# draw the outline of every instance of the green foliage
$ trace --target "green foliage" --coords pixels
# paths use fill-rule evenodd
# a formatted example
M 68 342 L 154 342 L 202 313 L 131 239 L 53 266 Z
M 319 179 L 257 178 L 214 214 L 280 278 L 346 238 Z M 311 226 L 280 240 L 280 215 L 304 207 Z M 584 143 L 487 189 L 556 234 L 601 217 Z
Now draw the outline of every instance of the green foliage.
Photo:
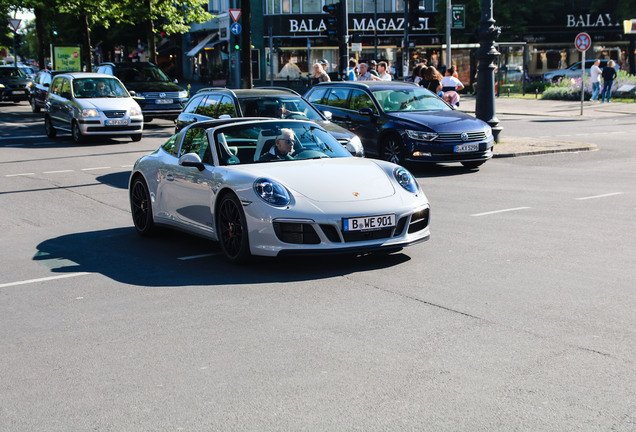
M 577 78 L 567 79 L 567 78 L 549 86 L 542 94 L 542 99 L 559 100 L 580 100 L 581 90 L 581 78 Z M 626 84 L 636 85 L 636 76 L 628 74 L 625 70 L 619 70 L 612 86 L 612 97 L 616 96 L 616 90 Z M 588 100 L 592 92 L 592 86 L 589 79 L 587 75 L 584 84 L 584 99 Z

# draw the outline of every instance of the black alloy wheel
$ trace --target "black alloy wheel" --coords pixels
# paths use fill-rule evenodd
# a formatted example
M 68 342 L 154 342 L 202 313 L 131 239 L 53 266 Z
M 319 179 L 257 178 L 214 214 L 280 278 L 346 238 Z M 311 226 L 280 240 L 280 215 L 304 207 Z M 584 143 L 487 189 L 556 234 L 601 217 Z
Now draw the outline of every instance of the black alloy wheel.
M 396 134 L 390 134 L 383 140 L 381 148 L 381 159 L 400 165 L 404 164 L 404 146 L 402 141 L 400 137 Z
M 77 121 L 73 121 L 72 128 L 72 136 L 74 141 L 79 144 L 83 142 L 84 141 L 84 137 Z
M 142 137 L 142 134 L 134 134 L 130 136 L 130 137 L 133 142 L 137 142 L 141 141 Z
M 51 119 L 47 116 L 45 119 L 45 132 L 48 138 L 55 138 L 57 132 L 55 128 L 53 126 Z
M 217 228 L 218 236 L 221 248 L 226 258 L 233 263 L 243 263 L 248 261 L 250 257 L 249 243 L 247 227 L 245 216 L 242 206 L 239 200 L 234 194 L 228 193 L 222 198 L 218 207 L 217 220 Z
M 130 200 L 132 217 L 136 229 L 139 234 L 143 236 L 148 236 L 154 233 L 155 229 L 152 212 L 152 206 L 150 198 L 150 194 L 147 186 L 142 178 L 138 177 L 133 182 L 130 193 Z

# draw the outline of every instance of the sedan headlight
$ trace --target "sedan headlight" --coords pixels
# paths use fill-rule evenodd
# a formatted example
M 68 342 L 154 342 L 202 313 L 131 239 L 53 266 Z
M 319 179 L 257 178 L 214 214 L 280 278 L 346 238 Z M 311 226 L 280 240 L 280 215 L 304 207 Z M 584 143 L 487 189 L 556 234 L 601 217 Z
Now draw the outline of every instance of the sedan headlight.
M 254 183 L 253 187 L 256 194 L 263 200 L 269 204 L 278 207 L 285 207 L 290 201 L 290 195 L 286 188 L 276 181 L 264 178 L 259 178 Z
M 0 84 L 0 88 L 5 88 L 5 85 L 1 83 Z
M 409 130 L 405 130 L 406 133 L 411 139 L 423 141 L 432 141 L 438 138 L 438 134 L 433 132 L 419 131 Z
M 406 190 L 410 192 L 416 194 L 419 190 L 419 186 L 415 179 L 409 171 L 402 167 L 398 167 L 394 169 L 393 174 L 398 183 Z
M 488 138 L 492 135 L 492 131 L 491 127 L 487 127 L 485 133 L 485 137 Z
M 130 116 L 137 116 L 141 115 L 141 110 L 136 107 L 132 107 L 130 110 Z
M 188 96 L 188 92 L 185 90 L 181 91 L 179 91 L 178 96 L 178 98 L 187 98 Z
M 357 157 L 364 157 L 364 151 L 363 146 L 359 137 L 357 135 L 352 138 L 352 139 L 348 141 L 345 147 L 351 154 Z
M 82 112 L 82 117 L 99 117 L 99 114 L 97 110 L 93 109 L 83 109 Z

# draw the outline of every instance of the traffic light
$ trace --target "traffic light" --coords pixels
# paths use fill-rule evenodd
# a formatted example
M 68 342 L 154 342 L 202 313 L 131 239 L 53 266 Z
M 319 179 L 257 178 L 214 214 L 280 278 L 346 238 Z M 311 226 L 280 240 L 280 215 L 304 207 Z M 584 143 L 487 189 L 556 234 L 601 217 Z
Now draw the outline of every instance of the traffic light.
M 342 8 L 342 4 L 339 2 L 323 6 L 323 11 L 327 13 L 328 17 L 326 18 L 325 23 L 327 34 L 330 39 L 337 39 L 342 35 L 341 30 Z
M 52 26 L 51 31 L 52 31 L 52 35 L 54 36 L 58 36 L 57 26 L 56 28 L 56 26 Z
M 409 0 L 408 5 L 409 27 L 416 29 L 421 29 L 425 28 L 426 19 L 420 15 L 426 10 L 426 6 L 422 0 Z

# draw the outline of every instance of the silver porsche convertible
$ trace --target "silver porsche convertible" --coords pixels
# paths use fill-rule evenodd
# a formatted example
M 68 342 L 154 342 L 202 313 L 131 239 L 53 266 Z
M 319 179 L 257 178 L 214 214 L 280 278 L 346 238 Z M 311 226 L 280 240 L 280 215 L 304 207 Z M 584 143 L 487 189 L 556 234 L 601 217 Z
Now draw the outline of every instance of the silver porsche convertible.
M 411 173 L 402 167 L 388 162 L 354 157 L 320 126 L 308 121 L 253 118 L 234 118 L 199 122 L 185 128 L 152 153 L 142 157 L 135 163 L 129 182 L 129 194 L 133 221 L 138 234 L 150 235 L 158 225 L 181 229 L 219 242 L 223 253 L 230 262 L 246 262 L 252 255 L 271 256 L 302 254 L 364 253 L 378 251 L 394 251 L 429 239 L 429 202 Z

